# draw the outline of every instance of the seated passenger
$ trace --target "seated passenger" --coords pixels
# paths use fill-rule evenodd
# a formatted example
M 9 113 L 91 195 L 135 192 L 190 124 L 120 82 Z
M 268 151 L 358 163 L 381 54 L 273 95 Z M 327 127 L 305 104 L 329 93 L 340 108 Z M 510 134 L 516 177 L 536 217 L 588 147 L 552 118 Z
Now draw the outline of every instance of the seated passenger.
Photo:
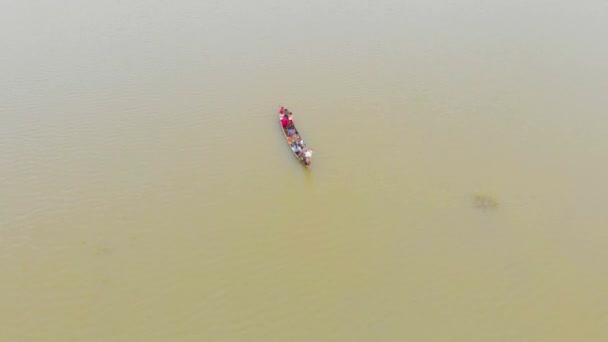
M 305 160 L 305 164 L 308 165 L 312 164 L 311 163 L 312 152 L 313 152 L 311 149 L 307 148 L 304 153 Z
M 288 127 L 291 128 L 295 128 L 293 123 L 293 119 L 292 114 L 290 111 L 287 115 L 289 122 Z
M 288 126 L 290 122 L 287 117 L 283 117 L 281 120 L 281 124 L 284 129 Z

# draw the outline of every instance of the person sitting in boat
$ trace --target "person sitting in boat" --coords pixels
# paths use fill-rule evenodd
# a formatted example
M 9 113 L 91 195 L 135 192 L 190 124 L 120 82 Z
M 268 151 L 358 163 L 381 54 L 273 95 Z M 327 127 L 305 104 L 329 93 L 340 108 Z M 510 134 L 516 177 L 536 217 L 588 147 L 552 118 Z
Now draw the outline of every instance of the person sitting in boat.
M 284 117 L 281 120 L 281 124 L 284 129 L 286 129 L 289 125 L 290 121 L 289 120 L 286 116 L 282 116 Z
M 282 116 L 283 115 L 285 111 L 284 107 L 282 106 L 281 105 L 279 112 Z
M 308 148 L 307 147 L 304 153 L 305 161 L 306 166 L 307 165 L 310 165 L 311 161 L 312 153 L 313 152 L 312 149 Z
M 301 153 L 301 149 L 299 145 L 297 144 L 293 144 L 292 149 L 294 152 L 295 153 L 299 156 Z
M 293 128 L 291 128 L 287 130 L 287 135 L 289 136 L 293 136 L 295 133 L 295 129 Z
M 288 127 L 293 128 L 295 128 L 293 124 L 293 113 L 289 112 L 287 115 L 289 122 Z

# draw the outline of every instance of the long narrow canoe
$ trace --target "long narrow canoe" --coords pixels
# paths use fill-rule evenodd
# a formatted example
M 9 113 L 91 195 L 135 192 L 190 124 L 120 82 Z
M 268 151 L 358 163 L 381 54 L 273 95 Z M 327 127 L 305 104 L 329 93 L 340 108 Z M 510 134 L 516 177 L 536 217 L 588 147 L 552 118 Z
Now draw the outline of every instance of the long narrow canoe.
M 282 127 L 281 120 L 284 115 L 279 113 L 279 125 L 289 147 L 294 155 L 302 165 L 306 167 L 310 166 L 310 157 L 308 163 L 307 162 L 305 156 L 305 151 L 309 149 L 302 139 L 299 132 L 295 127 L 295 123 L 291 119 L 291 124 L 287 130 Z M 300 146 L 301 150 L 299 154 L 294 151 L 293 147 L 296 143 Z M 291 136 L 289 130 L 293 130 Z M 309 150 L 312 152 L 312 149 Z

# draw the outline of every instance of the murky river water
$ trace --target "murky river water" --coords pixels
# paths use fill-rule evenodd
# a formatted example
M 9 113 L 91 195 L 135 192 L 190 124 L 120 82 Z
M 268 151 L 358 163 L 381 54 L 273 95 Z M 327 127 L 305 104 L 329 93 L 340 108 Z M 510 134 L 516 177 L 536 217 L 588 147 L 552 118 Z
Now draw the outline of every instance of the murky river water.
M 4 0 L 0 5 L 0 240 L 0 341 L 608 341 L 608 184 L 608 4 L 604 1 L 353 1 L 71 1 Z M 316 151 L 310 172 L 300 167 L 282 139 L 275 113 L 279 105 L 288 105 L 306 142 Z

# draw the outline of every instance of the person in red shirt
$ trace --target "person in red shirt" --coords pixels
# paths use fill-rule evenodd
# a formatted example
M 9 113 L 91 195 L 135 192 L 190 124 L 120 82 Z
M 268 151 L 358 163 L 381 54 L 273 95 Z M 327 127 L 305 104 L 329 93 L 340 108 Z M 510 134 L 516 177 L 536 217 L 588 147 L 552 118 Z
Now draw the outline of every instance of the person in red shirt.
M 288 128 L 292 128 L 294 127 L 293 124 L 293 119 L 292 114 L 294 113 L 290 112 L 287 115 L 289 121 Z
M 279 111 L 280 114 L 284 114 L 285 109 L 284 108 L 282 105 Z
M 290 123 L 290 121 L 287 117 L 283 117 L 281 120 L 281 124 L 284 129 L 286 129 Z

